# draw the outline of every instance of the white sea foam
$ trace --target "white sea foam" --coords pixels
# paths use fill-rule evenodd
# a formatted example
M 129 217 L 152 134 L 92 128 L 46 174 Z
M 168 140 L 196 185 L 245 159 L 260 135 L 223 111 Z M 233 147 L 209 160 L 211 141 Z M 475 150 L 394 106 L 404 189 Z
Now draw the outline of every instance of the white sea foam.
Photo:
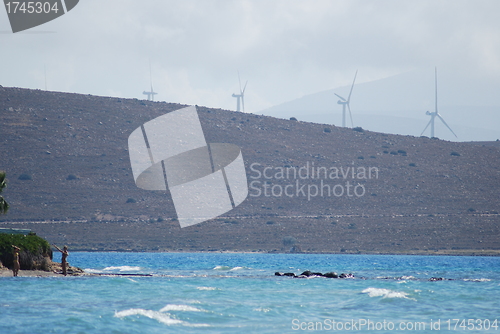
M 230 270 L 230 271 L 234 271 L 238 270 L 247 269 L 244 267 L 236 266 L 238 267 L 235 267 L 231 269 Z
M 248 268 L 240 266 L 233 267 L 229 266 L 227 266 L 218 265 L 212 269 L 215 270 L 222 270 L 235 271 L 239 270 L 248 269 Z
M 481 278 L 477 279 L 464 279 L 464 281 L 480 282 L 488 282 L 492 280 L 490 279 L 484 278 Z
M 171 304 L 167 304 L 166 306 L 162 308 L 159 312 L 177 311 L 181 311 L 200 312 L 205 312 L 204 310 L 200 309 L 187 305 L 181 305 Z
M 207 327 L 211 325 L 205 324 L 193 324 L 180 320 L 171 318 L 170 314 L 166 311 L 190 311 L 201 312 L 205 311 L 186 305 L 178 305 L 168 304 L 163 308 L 159 311 L 149 310 L 138 308 L 130 309 L 122 311 L 116 312 L 114 316 L 120 318 L 139 315 L 140 316 L 144 316 L 148 318 L 156 320 L 161 323 L 168 325 L 180 325 L 192 327 Z
M 106 271 L 115 271 L 117 270 L 122 272 L 125 271 L 137 271 L 141 270 L 141 267 L 135 266 L 111 266 L 103 269 L 101 270 Z
M 225 266 L 217 265 L 217 266 L 212 269 L 214 270 L 229 270 L 233 267 Z
M 215 287 L 197 287 L 198 290 L 210 291 L 217 290 L 219 289 Z
M 392 291 L 394 290 L 379 288 L 374 288 L 370 287 L 370 288 L 365 289 L 361 292 L 367 294 L 371 297 L 395 298 L 401 298 L 410 299 L 412 298 L 408 298 L 408 294 L 404 292 Z
M 269 308 L 257 308 L 253 310 L 255 311 L 262 312 L 266 313 L 272 310 L 268 309 Z
M 130 309 L 122 311 L 115 312 L 115 317 L 121 318 L 131 316 L 137 315 L 141 315 L 158 321 L 164 324 L 169 325 L 182 324 L 183 321 L 171 318 L 168 313 L 164 313 L 157 311 L 141 309 Z

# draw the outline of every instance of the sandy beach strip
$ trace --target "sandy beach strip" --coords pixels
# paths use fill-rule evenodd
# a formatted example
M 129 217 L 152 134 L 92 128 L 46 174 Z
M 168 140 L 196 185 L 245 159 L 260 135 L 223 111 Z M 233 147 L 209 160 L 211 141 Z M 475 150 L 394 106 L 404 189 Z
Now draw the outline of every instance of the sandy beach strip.
M 65 277 L 61 274 L 48 271 L 36 270 L 20 270 L 18 274 L 18 277 Z M 13 271 L 5 268 L 1 268 L 3 269 L 0 269 L 0 277 L 13 277 Z M 87 275 L 83 273 L 79 273 L 75 275 L 69 273 L 67 277 L 72 276 L 78 276 Z

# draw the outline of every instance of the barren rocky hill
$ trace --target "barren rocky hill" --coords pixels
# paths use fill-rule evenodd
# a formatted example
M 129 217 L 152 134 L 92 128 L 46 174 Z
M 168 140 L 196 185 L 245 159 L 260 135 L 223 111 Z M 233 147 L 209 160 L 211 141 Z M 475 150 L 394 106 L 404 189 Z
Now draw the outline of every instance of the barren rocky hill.
M 499 145 L 459 143 L 421 137 L 390 135 L 328 125 L 281 119 L 224 110 L 198 107 L 198 113 L 208 143 L 233 143 L 242 149 L 249 186 L 249 195 L 243 203 L 222 217 L 181 229 L 168 191 L 148 191 L 137 188 L 132 175 L 127 144 L 129 134 L 146 121 L 185 106 L 160 102 L 0 87 L 0 169 L 7 171 L 8 187 L 3 194 L 11 206 L 9 213 L 0 217 L 0 227 L 17 227 L 30 228 L 50 241 L 77 249 L 99 250 L 232 251 L 286 251 L 292 247 L 305 252 L 461 253 L 496 254 L 500 249 L 500 151 Z

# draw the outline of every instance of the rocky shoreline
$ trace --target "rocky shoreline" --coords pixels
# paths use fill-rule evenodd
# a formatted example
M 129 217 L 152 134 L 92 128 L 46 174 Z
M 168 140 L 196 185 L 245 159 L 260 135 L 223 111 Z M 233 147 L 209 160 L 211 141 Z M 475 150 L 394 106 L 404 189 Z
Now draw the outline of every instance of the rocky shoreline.
M 62 267 L 60 263 L 56 262 L 51 262 L 49 265 L 49 270 L 42 270 L 38 269 L 32 270 L 20 270 L 18 276 L 19 277 L 58 277 L 63 276 L 62 271 Z M 67 270 L 67 276 L 78 276 L 87 275 L 83 269 L 77 267 L 69 266 Z M 13 271 L 5 267 L 1 266 L 0 269 L 0 277 L 13 277 Z

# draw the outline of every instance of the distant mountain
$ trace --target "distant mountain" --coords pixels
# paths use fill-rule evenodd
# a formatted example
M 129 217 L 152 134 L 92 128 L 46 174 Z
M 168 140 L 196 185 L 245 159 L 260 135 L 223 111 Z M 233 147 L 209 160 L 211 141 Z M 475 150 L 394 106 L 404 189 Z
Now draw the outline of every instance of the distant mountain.
M 351 100 L 351 107 L 354 126 L 360 126 L 369 130 L 388 133 L 419 136 L 431 118 L 424 113 L 428 110 L 434 112 L 434 71 L 428 71 L 414 71 L 375 81 L 355 85 Z M 457 139 L 437 118 L 435 135 L 440 138 L 453 141 L 485 141 L 500 139 L 500 100 L 492 87 L 500 88 L 500 81 L 490 79 L 486 82 L 476 78 L 460 78 L 455 75 L 438 72 L 438 109 L 440 113 L 457 135 Z M 334 93 L 347 97 L 351 86 L 345 86 L 309 95 L 260 111 L 261 114 L 287 119 L 291 117 L 310 122 L 341 125 L 342 106 L 337 104 L 338 98 Z M 351 126 L 349 116 L 347 116 L 347 125 Z M 431 136 L 428 128 L 424 135 Z M 363 78 L 361 72 L 357 79 Z
M 191 227 L 180 228 L 169 191 L 147 191 L 136 187 L 132 174 L 127 144 L 129 135 L 147 121 L 185 106 L 179 104 L 0 87 L 0 169 L 7 172 L 8 187 L 2 194 L 10 205 L 9 213 L 0 217 L 0 227 L 31 229 L 52 243 L 65 244 L 74 250 L 249 251 L 275 252 L 288 250 L 290 245 L 284 241 L 294 240 L 303 252 L 475 254 L 500 254 L 500 201 L 499 146 L 494 143 L 462 143 L 410 136 L 394 135 L 201 107 L 197 111 L 208 143 L 231 143 L 240 147 L 244 158 L 250 194 L 243 203 L 223 216 Z M 290 174 L 279 174 L 287 168 Z

